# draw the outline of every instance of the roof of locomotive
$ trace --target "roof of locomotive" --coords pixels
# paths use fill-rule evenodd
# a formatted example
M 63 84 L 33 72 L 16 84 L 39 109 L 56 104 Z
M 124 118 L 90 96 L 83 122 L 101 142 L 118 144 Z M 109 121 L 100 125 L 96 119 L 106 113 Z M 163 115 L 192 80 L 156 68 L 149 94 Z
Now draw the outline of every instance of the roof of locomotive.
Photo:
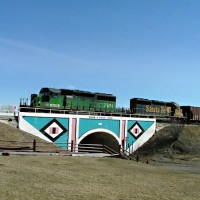
M 47 92 L 49 91 L 55 93 L 60 93 L 62 95 L 74 95 L 72 94 L 79 95 L 94 96 L 96 96 L 94 95 L 101 96 L 114 97 L 116 98 L 116 96 L 113 96 L 115 95 L 105 93 L 93 92 L 79 90 L 73 89 L 75 90 L 69 89 L 63 89 L 47 88 L 41 88 L 40 93 Z
M 40 92 L 38 93 L 42 94 L 42 93 L 50 91 L 50 92 L 55 93 L 59 93 L 62 91 L 60 89 L 50 88 L 41 88 Z
M 152 100 L 143 98 L 133 98 L 129 100 L 131 101 L 144 102 L 148 103 L 146 102 L 156 104 L 169 105 L 173 105 L 177 107 L 180 107 L 180 105 L 174 102 L 168 102 L 156 100 Z

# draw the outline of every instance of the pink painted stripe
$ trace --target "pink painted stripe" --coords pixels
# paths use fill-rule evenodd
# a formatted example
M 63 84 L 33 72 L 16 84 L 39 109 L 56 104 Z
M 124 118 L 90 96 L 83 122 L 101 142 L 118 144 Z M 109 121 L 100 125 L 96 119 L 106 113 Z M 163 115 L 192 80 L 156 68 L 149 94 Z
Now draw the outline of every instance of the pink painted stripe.
M 121 139 L 122 149 L 124 149 L 125 139 L 125 130 L 126 120 L 122 120 L 121 127 Z
M 59 128 L 57 127 L 51 127 L 49 131 L 49 134 L 58 134 L 59 130 Z
M 74 118 L 72 120 L 72 134 L 71 139 L 73 142 L 74 145 L 76 142 L 76 128 L 77 120 L 78 119 Z M 74 147 L 73 148 L 74 150 Z

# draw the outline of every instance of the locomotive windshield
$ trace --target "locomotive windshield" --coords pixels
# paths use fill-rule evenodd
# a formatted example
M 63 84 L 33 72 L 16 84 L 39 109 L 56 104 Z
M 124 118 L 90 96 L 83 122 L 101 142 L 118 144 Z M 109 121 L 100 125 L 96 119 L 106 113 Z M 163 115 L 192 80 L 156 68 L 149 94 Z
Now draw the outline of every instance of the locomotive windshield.
M 60 89 L 48 88 L 43 88 L 40 90 L 40 94 L 45 96 L 49 96 L 55 98 L 56 98 L 61 94 L 61 90 Z

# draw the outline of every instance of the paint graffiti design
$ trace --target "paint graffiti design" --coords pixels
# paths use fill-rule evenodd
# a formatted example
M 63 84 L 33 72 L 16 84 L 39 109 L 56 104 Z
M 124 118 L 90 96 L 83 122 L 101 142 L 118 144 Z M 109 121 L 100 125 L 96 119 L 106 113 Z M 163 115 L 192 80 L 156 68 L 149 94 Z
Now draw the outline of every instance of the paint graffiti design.
M 130 132 L 132 136 L 136 139 L 137 139 L 144 133 L 144 129 L 142 128 L 138 122 L 136 122 L 129 128 L 128 132 L 129 130 L 129 134 Z
M 54 119 L 44 126 L 40 131 L 40 132 L 53 142 L 55 141 L 60 137 L 67 131 L 68 131 L 59 121 L 54 118 Z

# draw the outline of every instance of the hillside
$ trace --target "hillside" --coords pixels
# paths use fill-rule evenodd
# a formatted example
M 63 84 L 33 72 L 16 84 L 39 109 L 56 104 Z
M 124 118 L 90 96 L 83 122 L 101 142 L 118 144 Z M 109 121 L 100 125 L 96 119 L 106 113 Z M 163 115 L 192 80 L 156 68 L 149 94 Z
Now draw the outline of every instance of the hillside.
M 33 144 L 33 140 L 36 140 L 36 143 L 39 144 L 40 147 L 37 146 L 37 150 L 40 151 L 60 151 L 61 149 L 53 144 L 47 142 L 41 139 L 40 138 L 23 131 L 19 130 L 19 129 L 14 127 L 0 122 L 0 147 L 9 146 L 7 147 L 16 146 L 28 146 L 32 148 Z M 3 142 L 5 141 L 16 141 L 14 142 Z M 30 142 L 31 143 L 26 143 L 26 142 Z
M 191 160 L 200 159 L 200 126 L 194 125 L 186 125 L 184 126 L 177 127 L 171 126 L 167 127 L 159 131 L 147 142 L 140 148 L 135 153 L 143 157 L 147 158 L 151 160 L 158 161 L 170 159 L 174 160 L 177 159 L 186 160 L 193 159 Z
M 16 141 L 20 142 L 29 141 L 33 141 L 35 139 L 39 142 L 43 142 L 43 140 L 41 140 L 41 139 L 30 134 L 20 130 L 19 129 L 12 126 L 6 125 L 8 124 L 0 123 L 0 140 Z

